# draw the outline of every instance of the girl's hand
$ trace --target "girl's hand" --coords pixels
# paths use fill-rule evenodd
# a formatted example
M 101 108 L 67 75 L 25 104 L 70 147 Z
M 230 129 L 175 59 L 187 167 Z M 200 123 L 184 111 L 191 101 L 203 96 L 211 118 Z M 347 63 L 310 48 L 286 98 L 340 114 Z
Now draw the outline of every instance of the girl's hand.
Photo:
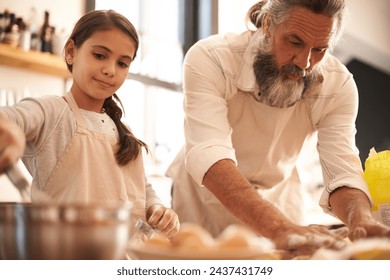
M 20 127 L 19 127 L 13 122 L 0 117 L 0 174 L 6 171 L 5 170 L 19 159 L 22 155 L 24 151 L 25 147 L 25 143 L 26 139 L 24 134 Z
M 170 238 L 178 232 L 180 228 L 179 220 L 177 214 L 170 208 L 168 208 L 160 204 L 152 204 L 147 210 L 146 217 L 149 224 L 156 230 L 160 233 L 164 235 L 168 238 Z

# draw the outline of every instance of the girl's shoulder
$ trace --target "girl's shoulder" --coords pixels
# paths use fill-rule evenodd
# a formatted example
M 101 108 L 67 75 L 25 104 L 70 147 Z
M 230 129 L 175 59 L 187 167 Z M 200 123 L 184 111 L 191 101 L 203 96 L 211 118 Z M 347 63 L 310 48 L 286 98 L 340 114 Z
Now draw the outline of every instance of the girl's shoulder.
M 66 106 L 67 106 L 67 104 L 65 100 L 62 96 L 56 95 L 42 95 L 44 96 L 33 97 L 29 97 L 24 99 L 23 101 L 32 102 L 34 102 L 38 104 L 44 108 L 62 108 Z
M 22 107 L 30 108 L 29 112 L 35 111 L 37 115 L 38 114 L 44 116 L 45 119 L 50 118 L 54 119 L 58 116 L 63 115 L 66 111 L 70 110 L 68 105 L 63 96 L 55 95 L 43 95 L 41 96 L 33 97 L 29 97 L 25 98 L 20 102 Z

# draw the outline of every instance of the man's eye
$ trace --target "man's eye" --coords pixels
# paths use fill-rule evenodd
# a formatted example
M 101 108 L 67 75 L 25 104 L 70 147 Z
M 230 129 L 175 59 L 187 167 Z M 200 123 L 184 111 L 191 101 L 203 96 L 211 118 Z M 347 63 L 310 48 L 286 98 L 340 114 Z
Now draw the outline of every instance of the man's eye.
M 317 53 L 322 53 L 326 51 L 328 49 L 324 48 L 316 48 L 312 50 Z
M 294 41 L 290 41 L 291 44 L 295 46 L 299 46 L 302 44 L 300 42 Z

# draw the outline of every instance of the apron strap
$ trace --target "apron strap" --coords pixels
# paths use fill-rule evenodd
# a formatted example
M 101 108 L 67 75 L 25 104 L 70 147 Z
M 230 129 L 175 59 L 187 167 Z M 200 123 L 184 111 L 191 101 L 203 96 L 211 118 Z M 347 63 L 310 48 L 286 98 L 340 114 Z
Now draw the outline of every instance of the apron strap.
M 76 124 L 81 127 L 85 127 L 84 123 L 84 119 L 81 114 L 78 106 L 71 92 L 70 91 L 65 95 L 65 99 L 69 105 L 74 114 L 76 120 Z

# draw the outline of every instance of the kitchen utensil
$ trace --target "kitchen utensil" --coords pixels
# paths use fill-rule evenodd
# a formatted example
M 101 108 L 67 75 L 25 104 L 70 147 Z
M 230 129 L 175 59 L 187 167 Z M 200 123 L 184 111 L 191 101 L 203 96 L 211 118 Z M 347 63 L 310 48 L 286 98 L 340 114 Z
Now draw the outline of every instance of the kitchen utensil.
M 260 253 L 255 250 L 247 250 L 231 249 L 216 251 L 211 251 L 203 250 L 205 251 L 189 250 L 177 250 L 165 248 L 153 247 L 146 247 L 137 246 L 132 249 L 133 254 L 136 256 L 136 259 L 143 260 L 281 260 L 281 254 L 276 250 L 272 252 Z
M 124 259 L 129 237 L 131 232 L 131 203 L 62 204 L 56 203 L 7 203 L 0 203 L 0 259 L 38 259 L 43 260 L 54 259 L 58 260 L 65 259 Z
M 135 227 L 138 231 L 142 240 L 145 240 L 151 238 L 155 232 L 155 230 L 146 222 L 140 219 L 138 219 L 135 225 Z
M 20 192 L 23 202 L 31 202 L 31 198 L 29 190 L 30 189 L 30 185 L 28 181 L 25 177 L 22 172 L 17 166 L 18 165 L 13 165 L 8 168 L 7 167 L 6 173 L 7 175 L 10 180 L 18 190 Z

